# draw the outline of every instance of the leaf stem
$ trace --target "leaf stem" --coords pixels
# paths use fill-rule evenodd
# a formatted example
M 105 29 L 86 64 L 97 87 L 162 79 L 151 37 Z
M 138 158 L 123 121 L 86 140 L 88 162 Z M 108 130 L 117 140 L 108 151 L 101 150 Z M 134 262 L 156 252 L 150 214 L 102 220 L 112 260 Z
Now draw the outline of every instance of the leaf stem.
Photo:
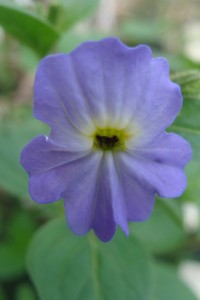
M 88 236 L 89 236 L 89 242 L 91 249 L 92 267 L 92 273 L 94 285 L 94 300 L 99 300 L 101 299 L 100 292 L 100 287 L 99 270 L 99 255 L 98 244 L 96 238 L 93 233 L 92 231 Z

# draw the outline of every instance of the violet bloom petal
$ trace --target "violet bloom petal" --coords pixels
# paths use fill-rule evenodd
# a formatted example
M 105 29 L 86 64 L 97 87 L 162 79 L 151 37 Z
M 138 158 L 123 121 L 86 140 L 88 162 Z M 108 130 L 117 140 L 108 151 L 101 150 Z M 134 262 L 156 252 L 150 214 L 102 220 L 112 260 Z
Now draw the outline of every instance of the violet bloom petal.
M 177 166 L 181 169 L 183 169 L 187 163 L 191 160 L 192 156 L 192 152 L 190 144 L 184 139 L 180 136 L 174 133 L 170 133 L 164 132 L 162 134 L 156 137 L 157 138 L 153 140 L 145 147 L 136 149 L 130 153 L 134 156 L 141 157 L 162 163 Z
M 169 70 L 169 66 L 167 61 L 163 58 L 156 58 L 152 59 L 146 75 L 146 78 L 143 95 L 142 99 L 139 101 L 137 109 L 133 114 L 133 118 L 138 118 L 142 125 L 143 134 L 141 136 L 143 139 L 142 144 L 144 145 L 146 138 L 148 141 L 171 125 L 181 108 L 182 104 L 182 97 L 180 87 L 176 84 L 170 81 Z
M 186 187 L 186 176 L 183 170 L 183 166 L 190 160 L 191 156 L 191 149 L 189 145 L 185 140 L 174 134 L 164 134 L 156 139 L 155 143 L 152 142 L 150 147 L 140 151 L 140 150 L 130 153 L 118 154 L 118 158 L 126 167 L 130 169 L 130 173 L 134 174 L 139 182 L 143 183 L 146 187 L 149 186 L 153 188 L 157 192 L 159 196 L 164 197 L 177 197 L 182 194 Z
M 117 168 L 121 185 L 123 189 L 123 198 L 125 202 L 127 213 L 127 220 L 137 222 L 146 220 L 152 212 L 154 206 L 155 190 L 152 186 L 148 185 L 143 181 L 138 180 L 137 174 L 133 172 L 130 164 L 129 163 L 129 156 L 125 162 L 124 161 L 123 156 L 127 154 L 120 153 L 116 153 L 114 156 L 116 168 Z
M 80 181 L 83 175 L 87 169 L 88 162 L 92 156 L 96 157 L 98 155 L 95 153 L 91 153 L 90 151 L 76 152 L 70 152 L 66 151 L 62 148 L 46 140 L 45 136 L 41 136 L 36 138 L 29 144 L 25 148 L 22 153 L 21 158 L 21 162 L 24 167 L 30 176 L 29 183 L 29 191 L 32 198 L 36 201 L 40 203 L 47 203 L 56 201 L 60 199 L 62 194 L 67 188 L 71 186 L 71 181 L 73 178 L 73 185 L 76 180 L 80 175 Z M 79 170 L 79 173 L 73 170 Z
M 101 152 L 97 152 L 93 154 L 90 154 L 84 162 L 81 161 L 66 167 L 71 177 L 67 178 L 66 187 L 62 194 L 62 198 L 64 199 L 67 219 L 67 222 L 71 230 L 75 233 L 81 235 L 85 234 L 91 228 L 94 216 L 95 206 L 95 202 L 97 191 L 98 181 L 101 171 L 101 163 L 103 154 Z
M 65 200 L 65 206 L 68 224 L 72 231 L 80 235 L 84 234 L 92 227 L 99 238 L 104 241 L 110 240 L 113 236 L 116 230 L 116 225 L 119 224 L 127 235 L 128 233 L 128 228 L 125 203 L 123 201 L 123 196 L 115 168 L 113 159 L 111 153 L 104 154 L 101 164 L 100 159 L 91 161 L 89 161 L 87 176 L 82 177 L 77 181 L 77 176 L 73 178 L 71 183 L 62 195 Z M 78 165 L 77 167 L 77 174 L 79 173 Z M 76 174 L 76 168 L 73 173 Z
M 92 227 L 97 235 L 101 240 L 106 241 L 110 240 L 113 236 L 116 230 L 116 226 L 118 223 L 128 236 L 127 212 L 122 188 L 118 175 L 116 171 L 116 167 L 114 162 L 112 153 L 107 152 L 104 155 L 101 168 L 101 173 L 99 177 L 99 181 L 97 187 L 96 204 L 93 222 Z
M 73 161 L 87 155 L 91 151 L 89 150 L 83 151 L 79 151 L 75 152 L 66 150 L 65 147 L 58 145 L 60 144 L 55 144 L 52 140 L 42 135 L 35 138 L 25 146 L 21 154 L 20 162 L 30 176 L 38 174 L 43 173 L 52 169 Z
M 67 147 L 70 140 L 80 140 L 80 145 L 84 142 L 85 134 L 83 137 L 83 130 L 88 123 L 91 128 L 91 122 L 81 93 L 80 93 L 78 84 L 76 79 L 74 79 L 75 74 L 72 69 L 70 73 L 71 64 L 69 56 L 64 54 L 58 54 L 56 55 L 48 56 L 40 62 L 36 75 L 34 89 L 34 116 L 51 126 L 51 138 Z M 73 110 L 67 109 L 66 104 L 70 106 Z M 74 119 L 78 119 L 79 127 L 76 123 Z
M 129 120 L 136 120 L 145 132 L 145 137 L 151 138 L 156 135 L 171 124 L 180 110 L 182 103 L 182 98 L 179 86 L 170 81 L 168 62 L 163 58 L 152 59 L 151 50 L 146 44 L 131 48 L 123 44 L 117 39 L 111 38 L 97 42 L 88 42 L 83 44 L 70 54 L 71 59 L 82 91 L 85 96 L 87 108 L 89 113 L 99 120 L 101 126 L 107 125 L 107 122 L 111 122 L 111 125 L 115 126 L 115 124 L 126 125 Z
M 162 163 L 149 160 L 141 159 L 133 159 L 132 156 L 126 156 L 126 159 L 124 156 L 123 161 L 125 165 L 131 168 L 133 173 L 136 174 L 138 181 L 142 182 L 142 181 L 146 183 L 146 185 L 152 186 L 160 197 L 167 197 L 171 198 L 180 196 L 182 194 L 186 187 L 187 182 L 185 173 L 178 167 L 169 165 L 165 165 Z
M 169 78 L 169 68 L 165 59 L 161 58 L 152 59 L 151 50 L 148 46 L 142 45 L 132 48 L 125 45 L 115 38 L 110 38 L 95 42 L 88 42 L 84 43 L 76 49 L 69 55 L 61 54 L 49 56 L 42 60 L 39 66 L 35 83 L 35 113 L 36 117 L 51 125 L 56 133 L 54 136 L 59 135 L 69 126 L 76 127 L 79 131 L 95 129 L 93 123 L 102 126 L 110 125 L 114 126 L 118 123 L 121 127 L 125 126 L 131 118 L 142 124 L 148 137 L 152 134 L 156 135 L 171 124 L 181 107 L 182 99 L 179 86 L 171 82 Z M 62 126 L 56 120 L 61 119 Z
M 74 70 L 76 74 L 81 90 L 85 96 L 84 98 L 90 114 L 96 121 L 98 126 L 106 126 L 108 122 L 112 122 L 112 127 L 119 122 L 121 126 L 125 126 L 129 118 L 130 109 L 133 110 L 134 104 L 135 93 L 138 86 L 138 79 L 134 85 L 134 79 L 138 78 L 138 75 L 144 86 L 144 79 L 146 79 L 146 74 L 147 66 L 151 60 L 151 49 L 147 46 L 143 45 L 133 48 L 128 47 L 119 40 L 115 38 L 108 38 L 97 42 L 86 42 L 81 45 L 70 54 L 71 62 L 73 62 Z M 130 74 L 133 74 L 134 78 L 130 82 Z M 126 90 L 132 91 L 130 94 L 126 95 Z M 126 108 L 125 113 L 121 114 L 125 106 Z

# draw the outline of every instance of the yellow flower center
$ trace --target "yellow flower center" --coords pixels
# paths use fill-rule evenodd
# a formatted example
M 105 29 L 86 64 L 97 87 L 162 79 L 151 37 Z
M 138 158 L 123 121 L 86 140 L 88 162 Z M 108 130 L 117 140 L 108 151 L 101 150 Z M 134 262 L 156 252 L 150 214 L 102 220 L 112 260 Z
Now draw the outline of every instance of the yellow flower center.
M 105 128 L 98 128 L 95 132 L 93 136 L 93 148 L 97 150 L 107 151 L 111 150 L 112 151 L 122 151 L 126 149 L 125 142 L 128 137 L 130 137 L 130 133 L 129 135 L 125 130 L 126 129 L 118 129 L 107 127 Z

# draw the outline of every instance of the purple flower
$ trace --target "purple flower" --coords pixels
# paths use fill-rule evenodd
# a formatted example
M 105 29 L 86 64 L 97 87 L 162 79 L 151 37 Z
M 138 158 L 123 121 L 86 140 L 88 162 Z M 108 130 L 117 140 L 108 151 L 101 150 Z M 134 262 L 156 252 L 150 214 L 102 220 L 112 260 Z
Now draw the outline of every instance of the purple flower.
M 172 123 L 179 112 L 182 104 L 182 98 L 179 86 L 170 81 L 168 62 L 163 58 L 153 58 L 149 46 L 141 45 L 133 48 L 125 46 L 117 38 L 109 38 L 96 42 L 86 42 L 69 54 L 58 54 L 49 56 L 43 59 L 39 65 L 35 80 L 34 99 L 34 113 L 36 118 L 48 124 L 51 129 L 49 138 L 43 135 L 34 138 L 23 150 L 21 156 L 21 163 L 30 176 L 29 189 L 32 198 L 39 203 L 48 203 L 64 198 L 67 221 L 71 230 L 78 235 L 82 235 L 92 229 L 103 242 L 112 239 L 118 224 L 128 235 L 128 221 L 145 221 L 150 215 L 154 205 L 154 200 L 156 192 L 160 197 L 177 197 L 182 194 L 186 186 L 186 176 L 182 170 L 191 157 L 191 150 L 189 144 L 181 137 L 172 133 L 166 133 L 165 129 Z

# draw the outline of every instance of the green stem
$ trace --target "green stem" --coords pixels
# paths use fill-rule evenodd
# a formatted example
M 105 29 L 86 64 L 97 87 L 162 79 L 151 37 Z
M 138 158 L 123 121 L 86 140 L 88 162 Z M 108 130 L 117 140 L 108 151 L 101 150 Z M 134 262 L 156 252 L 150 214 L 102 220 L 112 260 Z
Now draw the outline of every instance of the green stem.
M 89 241 L 91 249 L 92 263 L 92 273 L 94 285 L 94 300 L 100 300 L 101 298 L 100 293 L 100 288 L 99 271 L 99 253 L 97 240 L 94 234 L 91 232 L 89 235 Z

